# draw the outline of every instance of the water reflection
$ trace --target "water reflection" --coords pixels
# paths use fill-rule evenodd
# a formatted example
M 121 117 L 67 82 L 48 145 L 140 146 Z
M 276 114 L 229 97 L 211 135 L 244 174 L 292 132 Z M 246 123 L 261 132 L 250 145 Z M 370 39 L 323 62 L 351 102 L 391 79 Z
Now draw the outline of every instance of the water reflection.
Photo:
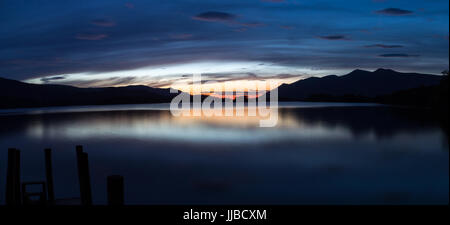
M 20 120 L 26 123 L 24 128 L 27 136 L 38 139 L 49 138 L 69 138 L 76 139 L 92 137 L 123 137 L 141 139 L 161 139 L 173 141 L 178 141 L 182 140 L 194 142 L 230 142 L 239 143 L 280 141 L 303 138 L 318 137 L 348 138 L 352 135 L 346 126 L 327 127 L 320 124 L 315 124 L 293 114 L 287 114 L 280 117 L 276 127 L 263 129 L 259 127 L 259 121 L 264 118 L 257 116 L 234 117 L 218 116 L 207 117 L 187 116 L 173 117 L 168 111 L 127 111 L 123 112 L 109 112 L 55 115 L 31 116 L 28 122 Z
M 162 107 L 157 110 L 149 110 L 144 107 L 111 111 L 68 111 L 55 113 L 0 116 L 0 148 L 4 150 L 13 146 L 23 150 L 23 176 L 25 180 L 40 180 L 43 176 L 43 148 L 48 147 L 55 149 L 55 186 L 60 197 L 72 197 L 78 194 L 73 147 L 77 144 L 83 144 L 90 155 L 95 203 L 104 203 L 105 177 L 110 174 L 123 174 L 126 179 L 128 203 L 151 203 L 178 204 L 201 203 L 260 204 L 358 203 L 448 203 L 448 140 L 446 134 L 433 117 L 422 111 L 383 107 L 354 106 L 340 107 L 330 105 L 326 107 L 283 107 L 279 109 L 279 117 L 277 127 L 259 128 L 260 116 L 232 117 L 221 116 L 207 117 L 182 116 L 176 117 Z M 5 171 L 6 150 L 0 153 L 0 171 Z
M 38 139 L 47 138 L 69 138 L 76 139 L 92 137 L 123 137 L 143 139 L 162 139 L 174 141 L 180 140 L 206 142 L 264 142 L 298 140 L 304 138 L 340 138 L 345 139 L 370 137 L 377 138 L 387 138 L 402 132 L 410 134 L 429 132 L 441 132 L 436 123 L 426 112 L 384 107 L 331 107 L 327 108 L 279 108 L 279 119 L 276 127 L 270 128 L 259 128 L 259 122 L 268 118 L 258 115 L 249 117 L 247 108 L 243 116 L 220 116 L 214 115 L 210 117 L 187 115 L 175 117 L 167 110 L 102 111 L 98 112 L 70 113 L 30 115 L 0 116 L 0 120 L 3 125 L 0 130 L 0 134 L 7 135 L 13 132 L 22 132 L 29 137 Z

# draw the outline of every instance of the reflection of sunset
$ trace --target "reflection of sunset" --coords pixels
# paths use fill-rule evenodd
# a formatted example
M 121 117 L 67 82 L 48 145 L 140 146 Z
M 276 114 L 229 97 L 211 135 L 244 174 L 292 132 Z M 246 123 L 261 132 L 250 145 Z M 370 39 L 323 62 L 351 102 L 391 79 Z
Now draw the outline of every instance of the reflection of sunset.
M 194 115 L 193 110 L 182 110 L 180 116 L 169 118 L 173 121 L 180 124 L 196 124 L 200 122 L 204 123 L 220 125 L 225 126 L 247 126 L 258 127 L 261 120 L 265 120 L 269 118 L 268 113 L 275 113 L 273 112 L 279 109 L 265 109 L 264 115 L 260 114 L 257 107 L 248 108 L 250 107 L 243 108 L 235 108 L 229 112 L 233 116 L 227 116 L 225 110 L 226 109 L 203 109 L 200 116 Z
M 320 124 L 311 123 L 293 113 L 280 113 L 276 127 L 260 129 L 260 120 L 266 120 L 268 116 L 260 115 L 256 108 L 256 115 L 251 115 L 251 111 L 246 106 L 242 115 L 236 115 L 240 108 L 233 110 L 233 116 L 218 115 L 206 116 L 204 112 L 199 116 L 174 116 L 167 110 L 145 111 L 139 110 L 135 111 L 99 112 L 72 114 L 70 120 L 61 119 L 53 120 L 50 124 L 37 120 L 27 126 L 26 131 L 30 137 L 39 138 L 65 138 L 70 137 L 73 141 L 82 138 L 99 137 L 130 138 L 142 140 L 160 140 L 164 139 L 176 141 L 205 142 L 211 141 L 241 143 L 267 142 L 281 140 L 294 140 L 326 137 L 331 136 L 338 138 L 351 138 L 349 131 L 342 127 L 327 128 Z M 272 114 L 280 108 L 269 109 Z M 210 110 L 206 113 L 214 112 L 216 110 Z

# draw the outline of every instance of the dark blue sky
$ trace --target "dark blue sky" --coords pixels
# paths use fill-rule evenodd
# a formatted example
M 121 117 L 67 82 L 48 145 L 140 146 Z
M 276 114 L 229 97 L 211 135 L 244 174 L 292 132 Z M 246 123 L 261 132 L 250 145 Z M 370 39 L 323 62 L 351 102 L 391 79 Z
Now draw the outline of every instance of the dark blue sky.
M 219 0 L 215 1 L 173 0 L 150 0 L 56 1 L 42 0 L 38 1 L 2 0 L 0 4 L 0 77 L 43 83 L 59 83 L 83 86 L 101 86 L 135 84 L 147 84 L 153 86 L 165 86 L 189 73 L 207 73 L 208 79 L 225 80 L 281 79 L 288 82 L 303 77 L 346 73 L 356 68 L 372 70 L 380 67 L 406 71 L 436 73 L 448 68 L 449 60 L 449 0 L 348 0 L 344 1 L 270 0 Z

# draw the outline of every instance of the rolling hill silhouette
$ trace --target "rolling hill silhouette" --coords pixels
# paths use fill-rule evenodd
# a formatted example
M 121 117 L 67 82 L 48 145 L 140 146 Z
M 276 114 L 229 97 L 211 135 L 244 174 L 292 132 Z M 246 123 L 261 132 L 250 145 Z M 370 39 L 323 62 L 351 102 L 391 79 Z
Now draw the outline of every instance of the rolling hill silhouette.
M 416 100 L 420 101 L 419 95 L 427 98 L 432 95 L 433 87 L 440 84 L 443 76 L 413 73 L 402 73 L 387 69 L 379 69 L 373 72 L 357 69 L 346 75 L 340 76 L 332 75 L 319 78 L 313 77 L 298 81 L 291 84 L 283 84 L 278 88 L 280 101 L 336 101 L 359 102 L 388 102 L 403 103 L 407 100 L 411 101 L 411 95 Z M 176 94 L 171 94 L 168 89 L 153 88 L 146 86 L 137 86 L 94 88 L 80 88 L 64 85 L 31 84 L 8 79 L 0 78 L 0 108 L 40 107 L 51 106 L 90 105 L 123 104 L 156 103 L 170 102 Z M 398 92 L 418 89 L 422 91 L 409 91 L 399 97 Z
M 108 88 L 79 88 L 71 86 L 63 85 L 31 84 L 8 79 L 0 78 L 0 108 L 40 107 L 49 106 L 87 105 L 123 104 L 154 103 L 170 102 L 175 95 L 170 93 L 168 89 L 153 88 L 146 86 L 106 87 Z
M 331 75 L 319 78 L 313 77 L 298 81 L 291 84 L 283 84 L 278 88 L 280 100 L 288 101 L 309 100 L 343 100 L 366 101 L 373 98 L 394 93 L 403 90 L 427 86 L 438 85 L 443 76 L 413 73 L 402 73 L 387 69 L 379 69 L 373 72 L 361 70 L 357 69 L 348 74 L 341 76 Z

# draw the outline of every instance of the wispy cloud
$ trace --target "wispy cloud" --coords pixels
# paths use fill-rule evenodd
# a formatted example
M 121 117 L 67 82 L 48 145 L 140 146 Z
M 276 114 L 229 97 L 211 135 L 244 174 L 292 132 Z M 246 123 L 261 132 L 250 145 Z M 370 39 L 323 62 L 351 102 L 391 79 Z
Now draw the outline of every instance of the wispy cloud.
M 234 14 L 224 12 L 212 11 L 208 11 L 210 12 L 205 12 L 192 17 L 192 19 L 201 21 L 212 22 L 217 22 L 226 23 L 230 25 L 236 26 L 240 26 L 243 28 L 241 29 L 236 29 L 233 31 L 242 32 L 248 30 L 245 28 L 252 28 L 266 26 L 266 24 L 258 22 L 246 22 L 238 21 L 237 18 L 238 16 Z
M 265 26 L 265 24 L 256 22 L 252 22 L 254 23 L 238 23 L 241 25 L 247 27 L 258 27 Z
M 260 0 L 263 2 L 269 2 L 278 3 L 286 1 L 284 0 Z
M 413 14 L 413 11 L 403 9 L 395 8 L 387 8 L 385 9 L 376 11 L 377 14 L 388 15 L 392 15 L 396 16 L 407 15 Z
M 343 35 L 329 35 L 327 36 L 319 36 L 318 38 L 326 40 L 349 40 L 349 38 Z
M 68 79 L 65 77 L 49 77 L 41 78 L 41 80 L 45 83 L 57 84 L 68 85 L 79 87 L 102 87 L 123 86 L 141 84 L 136 82 L 138 78 L 133 76 L 129 76 L 127 77 L 113 77 L 98 79 L 86 79 L 88 80 L 80 79 Z
M 390 58 L 388 57 L 399 58 L 403 58 L 414 57 L 418 57 L 421 55 L 413 54 L 397 53 L 393 53 L 389 54 L 382 54 L 378 56 L 381 57 L 385 57 Z
M 193 17 L 193 19 L 198 20 L 212 22 L 228 22 L 233 21 L 236 17 L 236 15 L 224 12 L 210 11 L 208 12 L 201 13 Z
M 125 7 L 131 9 L 133 9 L 135 7 L 133 3 L 128 2 L 124 4 Z
M 370 48 L 389 48 L 387 49 L 394 48 L 401 48 L 405 46 L 399 45 L 394 45 L 378 44 L 375 44 L 371 45 L 367 45 L 363 47 Z
M 185 40 L 189 39 L 193 37 L 193 34 L 188 33 L 184 33 L 182 34 L 174 34 L 170 35 L 171 40 L 172 39 L 179 40 Z
M 236 29 L 232 30 L 235 32 L 244 32 L 248 30 L 249 29 L 245 27 L 241 27 Z
M 279 80 L 287 79 L 296 78 L 300 79 L 305 77 L 305 75 L 291 74 L 284 74 L 268 75 L 264 75 L 264 76 L 249 72 L 245 73 L 208 73 L 202 74 L 203 80 L 202 78 L 202 83 L 211 82 L 209 81 L 220 82 L 241 81 L 251 80 L 254 81 L 261 81 L 275 79 L 281 79 Z M 193 84 L 190 80 L 187 84 Z
M 101 40 L 108 37 L 108 35 L 106 34 L 92 34 L 84 33 L 80 33 L 76 35 L 76 39 L 83 40 Z
M 44 77 L 39 80 L 43 82 L 45 83 L 48 83 L 52 81 L 56 81 L 65 79 L 65 77 L 63 76 L 57 76 L 53 77 Z

